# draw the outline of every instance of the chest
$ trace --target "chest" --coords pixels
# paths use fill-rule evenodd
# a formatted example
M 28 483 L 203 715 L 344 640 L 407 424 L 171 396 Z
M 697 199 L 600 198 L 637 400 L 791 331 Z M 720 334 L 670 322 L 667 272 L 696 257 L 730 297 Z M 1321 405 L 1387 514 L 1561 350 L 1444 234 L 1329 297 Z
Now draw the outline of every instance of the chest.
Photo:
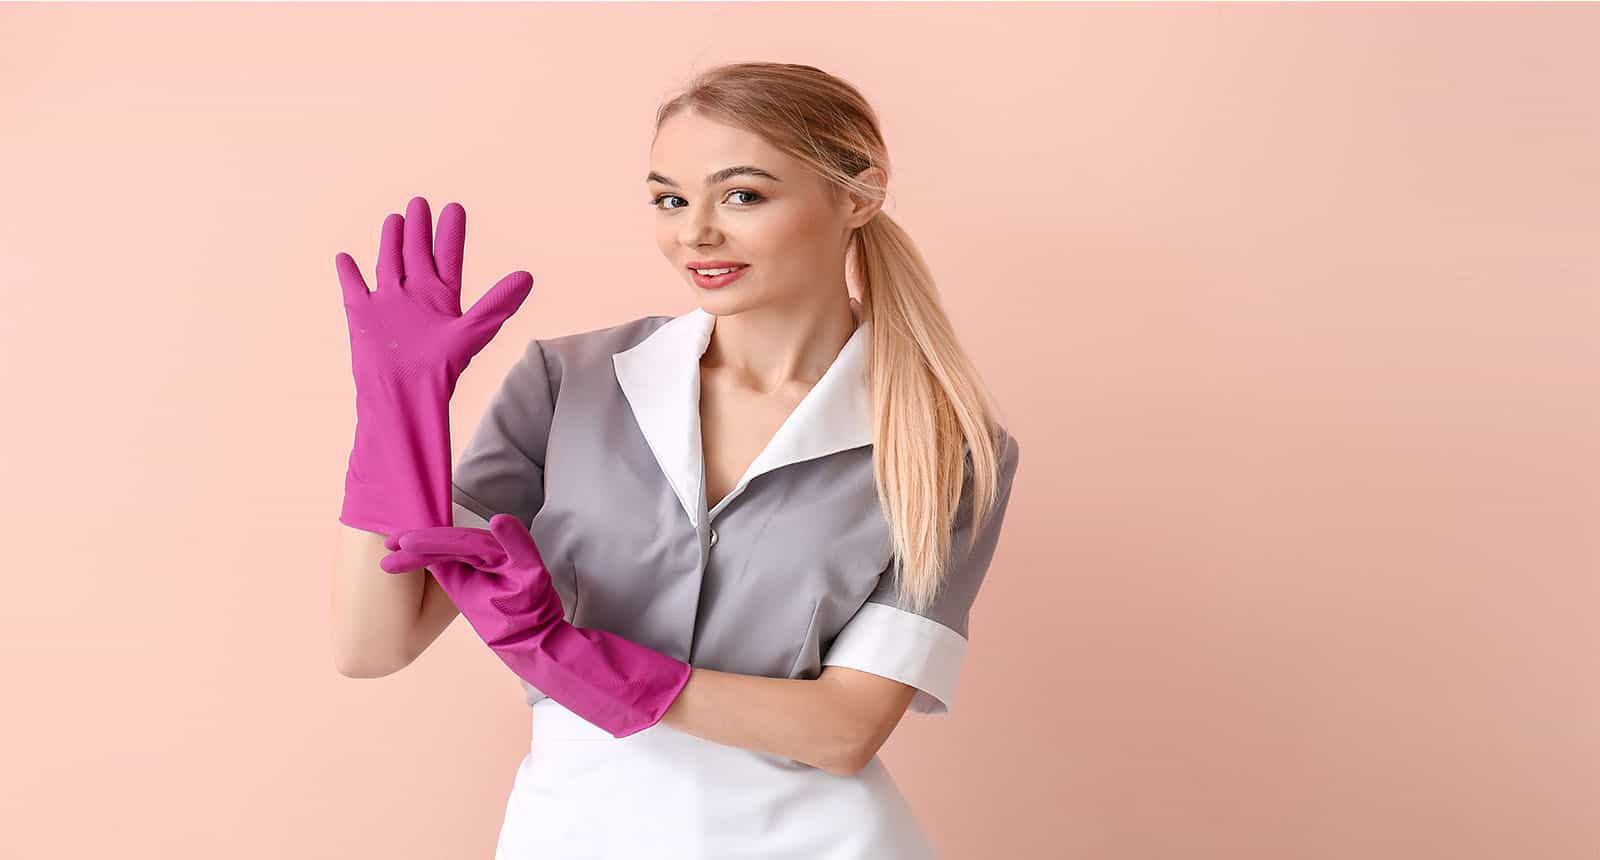
M 771 677 L 795 677 L 818 668 L 814 659 L 873 592 L 890 557 L 889 531 L 875 493 L 871 444 L 830 449 L 802 444 L 819 436 L 792 432 L 797 426 L 831 426 L 851 420 L 826 411 L 806 419 L 806 391 L 782 399 L 741 392 L 709 372 L 699 393 L 700 435 L 691 427 L 696 395 L 691 384 L 670 393 L 685 409 L 680 417 L 667 422 L 644 400 L 655 388 L 641 387 L 637 408 L 603 365 L 597 373 L 566 372 L 549 437 L 543 474 L 544 500 L 531 527 L 539 548 L 577 626 L 604 629 L 705 668 Z M 738 481 L 763 462 L 743 490 Z M 707 498 L 699 498 L 703 465 Z
M 702 449 L 707 508 L 714 508 L 735 486 L 805 396 L 808 389 L 770 393 L 753 392 L 737 384 L 724 371 L 702 368 L 699 404 Z

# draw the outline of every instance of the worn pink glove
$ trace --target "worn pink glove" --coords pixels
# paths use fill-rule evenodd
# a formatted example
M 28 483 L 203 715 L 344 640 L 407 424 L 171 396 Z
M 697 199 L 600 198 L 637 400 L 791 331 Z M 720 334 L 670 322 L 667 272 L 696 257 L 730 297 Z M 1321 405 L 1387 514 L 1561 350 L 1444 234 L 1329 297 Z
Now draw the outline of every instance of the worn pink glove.
M 392 552 L 379 562 L 383 570 L 394 573 L 426 567 L 479 635 L 513 672 L 559 703 L 619 739 L 656 724 L 674 702 L 691 675 L 691 665 L 610 632 L 577 627 L 565 620 L 565 610 L 529 531 L 512 515 L 500 513 L 489 519 L 490 530 L 458 527 L 427 527 L 406 532 L 385 541 Z
M 440 216 L 437 254 L 433 247 L 431 215 L 425 198 L 412 197 L 405 218 L 391 213 L 383 223 L 376 272 L 378 290 L 370 293 L 355 261 L 343 251 L 335 257 L 348 324 L 356 392 L 356 431 L 348 465 L 340 521 L 346 525 L 391 536 L 407 529 L 451 524 L 451 453 L 448 404 L 462 371 L 530 294 L 533 278 L 526 270 L 507 274 L 463 316 L 459 305 L 465 234 L 465 211 L 458 203 L 447 204 Z

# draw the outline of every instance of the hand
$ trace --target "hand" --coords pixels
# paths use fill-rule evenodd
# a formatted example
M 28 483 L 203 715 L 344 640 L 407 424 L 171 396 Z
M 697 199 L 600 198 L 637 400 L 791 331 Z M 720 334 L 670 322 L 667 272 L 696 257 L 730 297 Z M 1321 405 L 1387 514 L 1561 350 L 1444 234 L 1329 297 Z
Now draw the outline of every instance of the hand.
M 443 587 L 447 582 L 458 592 L 466 592 L 472 603 L 487 603 L 496 613 L 469 615 L 468 620 L 491 647 L 501 637 L 512 631 L 525 635 L 542 630 L 565 618 L 565 610 L 529 531 L 512 515 L 502 513 L 492 516 L 489 529 L 444 526 L 415 529 L 386 539 L 385 546 L 394 551 L 380 559 L 380 568 L 393 574 L 427 567 Z
M 460 312 L 460 285 L 465 235 L 465 213 L 458 203 L 446 206 L 441 216 L 437 255 L 433 249 L 429 207 L 424 197 L 411 199 L 407 219 L 392 213 L 383 224 L 377 267 L 378 290 L 370 293 L 352 257 L 342 252 L 335 257 L 349 332 L 356 399 L 356 432 L 348 464 L 340 522 L 389 536 L 408 529 L 451 523 L 451 456 L 448 404 L 462 371 L 531 292 L 532 276 L 523 270 L 506 275 L 464 315 Z
M 382 568 L 392 574 L 425 565 L 482 639 L 514 673 L 568 709 L 619 738 L 638 732 L 660 721 L 691 676 L 691 665 L 608 631 L 576 627 L 565 620 L 563 607 L 527 528 L 513 516 L 503 513 L 492 516 L 489 530 L 445 526 L 411 530 L 385 541 L 392 552 L 379 561 Z
M 448 204 L 440 215 L 437 252 L 433 246 L 430 208 L 425 198 L 418 196 L 409 201 L 406 218 L 392 213 L 383 221 L 376 272 L 378 290 L 369 291 L 358 265 L 348 253 L 336 254 L 336 268 L 342 290 L 352 348 L 352 360 L 358 386 L 368 382 L 405 385 L 418 370 L 444 370 L 452 385 L 468 364 L 531 293 L 533 277 L 522 269 L 506 275 L 463 315 L 460 304 L 466 215 L 459 203 Z

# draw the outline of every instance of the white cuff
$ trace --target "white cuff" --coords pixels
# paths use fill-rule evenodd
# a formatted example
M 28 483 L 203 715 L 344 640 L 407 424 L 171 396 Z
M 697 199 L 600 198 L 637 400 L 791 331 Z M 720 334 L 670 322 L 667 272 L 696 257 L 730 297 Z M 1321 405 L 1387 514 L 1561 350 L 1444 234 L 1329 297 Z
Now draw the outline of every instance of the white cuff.
M 964 656 L 968 640 L 949 627 L 931 619 L 885 604 L 869 602 L 863 605 L 840 632 L 823 658 L 822 665 L 839 665 L 878 675 L 913 686 L 918 689 L 908 709 L 921 714 L 943 714 L 949 711 L 960 665 Z

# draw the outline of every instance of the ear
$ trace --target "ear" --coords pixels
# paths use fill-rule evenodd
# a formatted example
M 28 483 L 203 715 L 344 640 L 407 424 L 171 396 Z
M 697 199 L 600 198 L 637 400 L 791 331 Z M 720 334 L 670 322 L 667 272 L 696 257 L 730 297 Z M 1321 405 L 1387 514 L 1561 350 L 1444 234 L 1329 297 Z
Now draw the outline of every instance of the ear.
M 860 227 L 866 223 L 881 210 L 884 199 L 868 197 L 849 191 L 846 212 L 846 226 L 852 230 Z M 863 169 L 854 176 L 857 180 L 867 185 L 882 188 L 886 186 L 887 174 L 881 167 L 874 166 Z

